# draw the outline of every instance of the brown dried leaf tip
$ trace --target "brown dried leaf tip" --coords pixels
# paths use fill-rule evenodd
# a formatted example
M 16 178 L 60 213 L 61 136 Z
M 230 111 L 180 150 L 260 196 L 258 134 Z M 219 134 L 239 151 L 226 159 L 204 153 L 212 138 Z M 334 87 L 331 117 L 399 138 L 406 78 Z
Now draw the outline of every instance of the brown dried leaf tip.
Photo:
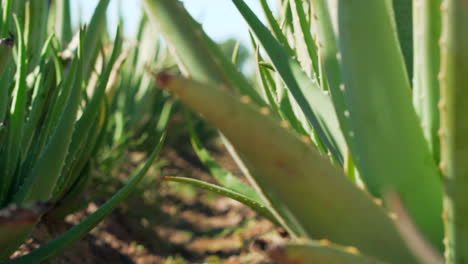
M 15 225 L 29 225 L 34 223 L 51 207 L 50 203 L 41 202 L 37 202 L 27 208 L 21 208 L 15 205 L 11 205 L 7 207 L 0 210 L 0 226 Z
M 168 83 L 172 80 L 174 76 L 171 73 L 167 72 L 162 72 L 156 75 L 156 80 L 157 86 L 162 87 L 167 87 Z
M 267 254 L 270 259 L 276 264 L 304 264 L 304 262 L 297 258 L 292 258 L 288 256 L 286 248 L 283 246 L 277 246 L 273 248 L 269 250 L 268 250 Z

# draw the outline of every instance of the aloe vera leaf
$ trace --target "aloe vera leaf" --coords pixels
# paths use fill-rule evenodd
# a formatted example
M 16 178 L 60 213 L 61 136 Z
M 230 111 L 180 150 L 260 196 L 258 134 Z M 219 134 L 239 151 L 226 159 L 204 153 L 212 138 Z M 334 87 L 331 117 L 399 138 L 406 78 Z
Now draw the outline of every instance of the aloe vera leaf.
M 55 35 L 56 35 L 59 41 L 63 45 L 67 45 L 71 40 L 73 36 L 72 24 L 71 23 L 70 0 L 54 0 L 52 3 L 55 13 L 55 18 L 53 22 Z
M 7 156 L 5 160 L 5 169 L 0 187 L 0 204 L 2 204 L 11 187 L 11 184 L 14 182 L 16 167 L 21 157 L 21 143 L 22 139 L 24 122 L 26 115 L 27 94 L 26 75 L 27 64 L 25 50 L 25 44 L 22 35 L 23 30 L 20 25 L 16 16 L 14 16 L 18 34 L 18 50 L 17 69 L 13 99 L 10 112 L 10 121 L 8 135 Z
M 58 201 L 54 206 L 54 208 L 49 211 L 46 216 L 47 219 L 64 219 L 68 215 L 73 213 L 77 211 L 81 204 L 86 203 L 80 199 L 88 186 L 91 178 L 91 173 L 87 170 L 90 163 L 87 163 L 83 165 L 76 166 L 78 169 L 72 171 L 71 173 L 75 173 L 79 176 L 73 177 L 75 181 L 70 183 L 68 188 L 63 188 L 66 192 L 62 194 L 55 192 L 54 195 L 54 199 Z M 99 134 L 93 136 L 97 138 Z
M 279 107 L 279 105 L 275 97 L 274 92 L 275 83 L 271 74 L 267 68 L 262 66 L 262 59 L 261 57 L 259 48 L 257 48 L 256 51 L 256 58 L 257 74 L 258 78 L 260 81 L 260 87 L 262 88 L 264 96 L 266 100 L 270 106 L 276 113 L 280 113 L 281 111 Z
M 409 78 L 412 79 L 413 75 L 413 10 L 412 6 L 415 1 L 409 0 L 392 0 L 393 4 L 393 12 L 397 28 L 398 36 L 400 44 L 401 49 L 404 57 L 405 63 Z M 417 10 L 414 11 L 417 12 Z
M 467 118 L 468 106 L 466 99 L 468 95 L 468 27 L 468 6 L 466 1 L 458 0 L 449 0 L 444 2 L 441 7 L 442 17 L 441 60 L 440 84 L 441 92 L 441 99 L 439 104 L 441 117 L 441 129 L 440 133 L 442 161 L 440 167 L 444 176 L 446 194 L 444 200 L 444 216 L 446 231 L 446 258 L 447 264 L 464 263 L 468 262 L 468 235 L 467 220 L 468 205 L 466 193 L 468 189 L 468 142 L 465 137 L 468 133 L 468 122 Z
M 216 87 L 163 73 L 158 76 L 159 86 L 165 87 L 180 98 L 184 103 L 204 116 L 206 120 L 220 129 L 223 133 L 243 156 L 257 171 L 256 177 L 264 177 L 260 180 L 268 183 L 306 230 L 310 237 L 321 239 L 326 238 L 337 243 L 354 246 L 366 254 L 397 263 L 414 263 L 413 258 L 397 233 L 396 227 L 385 211 L 377 205 L 363 192 L 344 176 L 341 169 L 333 166 L 327 158 L 320 155 L 315 148 L 292 132 L 280 126 L 278 121 L 270 116 L 262 114 L 258 108 L 251 104 L 246 104 Z
M 303 2 L 299 0 L 290 0 L 293 17 L 295 39 L 298 59 L 306 73 L 310 76 L 314 75 L 319 76 L 320 72 L 319 63 L 315 42 L 311 34 L 311 29 L 310 25 L 307 20 L 306 13 L 303 6 Z M 324 82 L 319 78 L 321 84 Z
M 96 8 L 87 28 L 84 47 L 85 46 L 87 50 L 84 54 L 83 58 L 84 74 L 83 76 L 86 81 L 89 77 L 94 70 L 94 66 L 100 46 L 100 40 L 102 37 L 104 32 L 106 32 L 106 12 L 110 2 L 110 0 L 100 0 Z
M 94 149 L 97 140 L 100 134 L 100 130 L 103 128 L 103 120 L 100 118 L 96 118 L 89 130 L 86 134 L 82 134 L 83 142 L 76 148 L 71 151 L 67 157 L 73 156 L 74 160 L 70 161 L 66 160 L 66 162 L 62 170 L 60 177 L 56 186 L 54 189 L 53 199 L 62 202 L 62 198 L 69 192 L 76 192 L 78 191 L 73 189 L 73 185 L 79 180 L 78 177 L 87 177 L 87 175 L 83 175 L 83 171 L 92 156 L 91 154 Z
M 2 22 L 1 36 L 4 37 L 10 32 L 10 26 L 12 15 L 12 10 L 13 6 L 12 4 L 13 0 L 5 0 L 4 3 L 4 5 L 2 5 L 3 9 L 2 15 L 3 23 Z
M 284 125 L 290 125 L 299 133 L 305 135 L 309 135 L 313 132 L 305 118 L 303 113 L 300 110 L 296 112 L 292 104 L 298 105 L 294 102 L 292 102 L 292 97 L 289 92 L 285 91 L 276 103 L 276 97 L 273 94 L 277 88 L 275 87 L 276 85 L 270 69 L 261 62 L 260 63 L 261 57 L 257 48 L 257 69 L 259 77 L 261 81 L 260 85 L 263 90 L 268 102 L 273 110 L 281 116 L 285 120 Z M 318 145 L 325 151 L 324 147 L 320 140 L 314 142 Z
M 37 158 L 41 155 L 50 139 L 51 135 L 54 130 L 66 104 L 66 100 L 73 86 L 73 82 L 76 76 L 78 64 L 76 59 L 71 65 L 68 70 L 67 78 L 63 77 L 63 68 L 62 63 L 58 61 L 58 56 L 56 51 L 52 44 L 49 50 L 53 59 L 53 63 L 55 71 L 55 74 L 51 74 L 47 73 L 48 80 L 43 85 L 48 85 L 50 90 L 47 96 L 46 103 L 41 115 L 41 126 L 34 128 L 38 131 L 33 136 L 34 140 L 34 144 L 30 144 L 29 150 L 26 152 L 27 156 L 22 167 L 29 170 L 37 160 Z M 27 126 L 32 125 L 28 119 Z
M 81 57 L 83 54 L 83 31 L 80 32 L 80 42 L 79 57 L 76 62 L 77 66 L 77 72 L 74 79 L 73 87 L 68 97 L 64 111 L 61 115 L 56 127 L 53 132 L 49 141 L 44 150 L 38 158 L 26 177 L 25 181 L 14 198 L 15 202 L 22 203 L 32 200 L 49 200 L 52 196 L 57 183 L 67 155 L 72 138 L 76 117 L 81 100 L 83 67 Z
M 386 263 L 373 257 L 362 255 L 355 247 L 346 247 L 337 245 L 333 245 L 328 241 L 325 240 L 320 242 L 310 241 L 300 242 L 296 242 L 272 249 L 268 253 L 269 257 L 279 263 L 287 264 L 308 263 L 346 264 L 383 264 Z
M 307 118 L 314 128 L 325 145 L 331 152 L 336 159 L 342 163 L 343 159 L 342 153 L 344 153 L 346 148 L 346 144 L 339 128 L 339 126 L 331 100 L 329 96 L 323 93 L 316 79 L 310 79 L 301 69 L 297 61 L 294 60 L 274 38 L 267 28 L 261 22 L 245 3 L 243 0 L 232 0 L 261 43 L 272 61 L 277 71 L 301 108 Z
M 276 83 L 275 82 L 270 69 L 261 62 L 261 56 L 257 48 L 257 55 L 256 53 L 257 60 L 256 64 L 261 86 L 267 98 L 267 102 L 269 103 L 271 108 L 276 112 L 285 120 L 286 120 L 285 124 L 291 125 L 298 133 L 306 135 L 310 134 L 310 127 L 305 128 L 306 122 L 301 122 L 294 111 L 291 102 L 290 98 L 289 93 L 285 92 L 279 100 L 276 99 L 274 95 Z
M 51 43 L 53 39 L 51 35 L 46 42 L 41 53 L 41 61 L 39 67 L 39 73 L 35 80 L 34 89 L 30 105 L 31 105 L 25 125 L 22 143 L 22 148 L 23 156 L 26 156 L 27 153 L 33 140 L 33 137 L 41 127 L 39 124 L 41 118 L 45 113 L 45 109 L 47 109 L 47 103 L 55 85 L 56 80 L 54 63 L 50 61 L 46 63 L 46 55 Z
M 167 40 L 173 47 L 178 59 L 179 66 L 193 78 L 197 80 L 226 85 L 226 86 L 237 90 L 242 94 L 250 96 L 257 104 L 264 105 L 263 101 L 256 91 L 251 86 L 245 78 L 227 58 L 223 54 L 219 48 L 203 31 L 201 25 L 196 22 L 187 12 L 180 1 L 170 0 L 144 0 L 143 3 L 144 8 L 150 20 L 157 24 Z
M 76 59 L 72 63 L 67 72 L 66 76 L 64 77 L 64 72 L 60 62 L 54 61 L 57 73 L 57 85 L 51 99 L 51 108 L 47 114 L 46 119 L 41 132 L 41 136 L 36 145 L 42 149 L 42 146 L 46 145 L 47 142 L 54 130 L 63 112 L 66 105 L 66 102 L 72 90 L 74 82 L 77 72 L 78 64 Z
M 242 193 L 227 187 L 224 187 L 198 180 L 190 178 L 182 177 L 169 177 L 167 176 L 163 178 L 165 181 L 176 182 L 190 185 L 207 190 L 214 193 L 231 198 L 249 207 L 258 213 L 274 223 L 278 224 L 276 221 L 276 217 L 272 214 L 269 208 L 262 202 L 245 195 Z
M 355 143 L 354 159 L 360 170 L 362 177 L 371 190 L 377 190 L 380 195 L 386 188 L 393 189 L 401 197 L 405 206 L 421 230 L 435 246 L 442 248 L 443 226 L 441 217 L 442 209 L 442 185 L 439 172 L 430 152 L 417 116 L 411 101 L 411 90 L 403 58 L 387 4 L 383 1 L 339 1 L 339 37 L 342 60 L 342 69 L 346 98 L 349 108 L 349 117 L 352 124 L 353 136 Z M 361 12 L 365 8 L 373 12 Z
M 231 59 L 231 61 L 234 65 L 238 65 L 239 61 L 239 54 L 241 46 L 241 42 L 239 41 L 237 41 L 232 52 Z
M 269 6 L 267 0 L 260 0 L 261 6 L 266 17 L 269 25 L 273 33 L 276 38 L 287 50 L 289 54 L 294 55 L 295 51 L 291 48 L 288 41 L 286 37 L 282 31 L 280 26 L 274 16 L 272 11 Z
M 330 91 L 336 114 L 339 121 L 340 127 L 349 149 L 353 150 L 355 148 L 354 141 L 351 137 L 352 131 L 349 118 L 347 117 L 348 109 L 343 89 L 344 88 L 341 71 L 339 59 L 341 55 L 339 54 L 338 45 L 333 27 L 332 14 L 333 9 L 328 6 L 331 5 L 331 1 L 319 0 L 312 0 L 311 4 L 313 8 L 312 21 L 315 25 L 317 32 L 317 38 L 318 52 L 320 56 L 320 65 L 323 69 L 322 76 L 322 83 L 328 83 L 328 87 Z
M 420 119 L 424 134 L 436 162 L 440 161 L 440 144 L 438 134 L 437 134 L 440 124 L 439 112 L 437 106 L 440 96 L 439 82 L 437 78 L 440 67 L 440 55 L 439 42 L 441 31 L 441 27 L 440 0 L 433 0 L 429 1 L 414 1 L 413 5 L 414 15 L 414 59 L 413 92 L 413 102 Z
M 30 66 L 36 66 L 39 61 L 41 57 L 41 50 L 43 46 L 47 39 L 48 22 L 49 8 L 49 3 L 46 1 L 29 1 L 28 6 L 29 7 L 28 14 L 27 37 L 28 38 L 26 44 L 30 61 Z
M 202 143 L 197 134 L 193 126 L 193 122 L 191 118 L 189 113 L 187 111 L 186 115 L 186 119 L 191 141 L 192 146 L 200 160 L 207 166 L 210 171 L 212 175 L 222 186 L 245 196 L 252 200 L 256 201 L 258 203 L 263 203 L 262 199 L 256 191 L 237 177 L 233 175 L 218 164 L 216 160 L 213 159 L 207 149 L 203 147 Z
M 46 211 L 47 207 L 42 204 L 34 204 L 28 208 L 20 208 L 15 205 L 11 205 L 0 210 L 0 248 L 2 249 L 0 252 L 0 261 L 8 258 L 24 241 L 37 223 L 42 215 Z
M 108 201 L 95 212 L 89 216 L 79 224 L 75 226 L 54 240 L 49 242 L 40 248 L 22 257 L 10 261 L 10 264 L 22 264 L 37 263 L 45 261 L 58 255 L 80 239 L 89 232 L 103 220 L 107 216 L 125 199 L 129 196 L 129 195 L 143 178 L 161 151 L 165 137 L 165 132 L 161 137 L 159 142 L 155 149 L 142 167 L 133 173 L 128 183 L 121 189 Z

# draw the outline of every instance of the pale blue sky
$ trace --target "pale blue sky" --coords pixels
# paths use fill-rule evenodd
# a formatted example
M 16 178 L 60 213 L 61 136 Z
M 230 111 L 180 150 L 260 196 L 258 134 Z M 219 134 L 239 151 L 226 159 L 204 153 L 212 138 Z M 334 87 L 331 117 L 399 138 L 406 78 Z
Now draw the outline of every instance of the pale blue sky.
M 184 5 L 194 17 L 202 23 L 207 34 L 216 40 L 223 40 L 230 37 L 234 37 L 241 40 L 245 43 L 249 42 L 248 27 L 230 0 L 183 0 Z M 125 33 L 132 35 L 136 30 L 137 24 L 142 11 L 140 0 L 111 0 L 111 5 L 109 9 L 109 28 L 114 29 L 116 25 L 119 1 L 123 8 L 123 13 L 125 20 Z M 81 5 L 81 11 L 82 21 L 88 21 L 92 14 L 94 8 L 99 0 L 80 0 L 76 1 L 72 1 L 74 4 L 73 8 L 77 8 Z M 263 18 L 263 14 L 258 0 L 245 0 L 248 5 Z M 268 0 L 273 4 L 274 0 Z M 79 12 L 75 10 L 74 15 Z

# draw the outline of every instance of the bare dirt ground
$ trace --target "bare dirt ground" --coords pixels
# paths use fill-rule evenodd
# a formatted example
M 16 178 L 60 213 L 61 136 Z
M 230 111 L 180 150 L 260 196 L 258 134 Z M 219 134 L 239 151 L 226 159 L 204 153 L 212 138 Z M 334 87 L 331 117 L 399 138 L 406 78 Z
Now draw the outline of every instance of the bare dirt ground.
M 181 155 L 169 150 L 164 153 L 161 167 L 148 176 L 137 191 L 122 205 L 81 241 L 68 250 L 58 259 L 58 263 L 76 264 L 80 263 L 136 263 L 140 264 L 159 263 L 171 264 L 188 263 L 245 263 L 260 264 L 273 263 L 266 258 L 263 250 L 268 244 L 282 241 L 281 232 L 268 221 L 260 217 L 249 208 L 233 200 L 176 183 L 160 183 L 157 189 L 157 180 L 164 176 L 186 176 L 213 182 L 213 180 L 191 155 Z M 21 255 L 31 250 L 77 223 L 96 210 L 105 200 L 89 203 L 86 208 L 66 218 L 65 222 L 43 224 L 15 255 Z M 236 174 L 239 174 L 234 165 L 224 153 L 220 153 L 216 158 Z M 122 177 L 129 176 L 125 171 L 120 173 Z

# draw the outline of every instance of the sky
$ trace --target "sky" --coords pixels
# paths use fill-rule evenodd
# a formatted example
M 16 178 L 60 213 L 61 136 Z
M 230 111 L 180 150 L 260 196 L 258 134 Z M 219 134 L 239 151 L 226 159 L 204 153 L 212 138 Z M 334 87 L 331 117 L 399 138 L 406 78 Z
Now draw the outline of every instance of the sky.
M 208 35 L 217 41 L 221 41 L 231 37 L 238 39 L 247 44 L 249 41 L 248 27 L 236 9 L 231 0 L 182 0 L 185 6 L 192 16 L 200 22 L 203 26 Z M 111 0 L 109 10 L 109 26 L 112 32 L 116 28 L 118 9 L 119 3 L 122 7 L 125 22 L 125 32 L 130 36 L 135 34 L 139 19 L 142 13 L 141 0 Z M 82 21 L 87 22 L 92 15 L 93 11 L 99 0 L 79 0 L 72 1 L 74 10 L 80 10 L 79 12 L 72 11 L 73 14 L 81 13 Z M 263 14 L 258 0 L 245 0 L 246 3 L 258 14 L 263 18 Z M 269 0 L 272 4 L 275 0 Z

